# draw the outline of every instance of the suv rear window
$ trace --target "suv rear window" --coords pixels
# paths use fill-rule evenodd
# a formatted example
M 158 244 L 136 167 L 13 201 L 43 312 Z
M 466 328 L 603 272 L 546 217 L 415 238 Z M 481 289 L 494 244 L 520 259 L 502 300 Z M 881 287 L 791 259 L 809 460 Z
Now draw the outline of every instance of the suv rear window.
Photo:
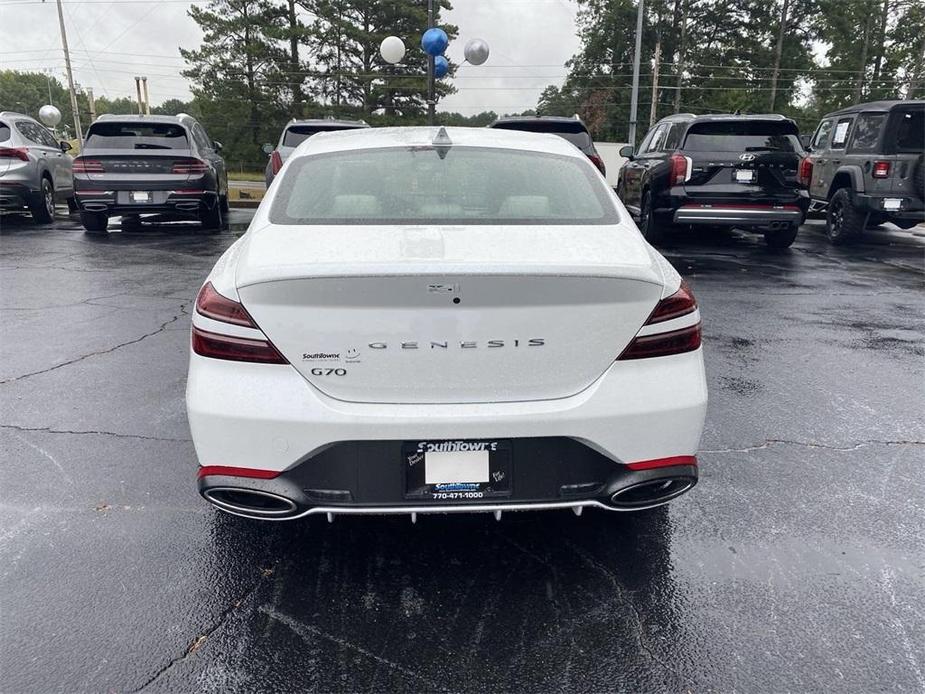
M 86 139 L 84 149 L 190 149 L 189 142 L 185 128 L 177 124 L 163 123 L 134 123 L 130 122 L 116 123 L 108 122 L 92 124 Z
M 5 123 L 0 123 L 0 142 L 4 142 L 10 139 L 11 131 L 9 126 Z
M 298 158 L 290 163 L 278 187 L 269 215 L 272 223 L 293 225 L 412 224 L 506 225 L 613 224 L 619 219 L 606 187 L 591 164 L 582 158 L 516 150 L 474 147 L 439 148 L 424 146 L 343 151 Z
M 800 152 L 802 149 L 795 126 L 788 122 L 737 121 L 695 123 L 691 125 L 682 150 L 694 152 L 756 152 L 763 151 Z
M 284 131 L 282 146 L 291 147 L 296 147 L 313 135 L 322 132 L 327 132 L 354 129 L 348 126 L 290 126 Z
M 866 152 L 873 151 L 877 148 L 881 128 L 888 114 L 884 112 L 882 113 L 864 113 L 859 116 L 856 121 L 852 137 L 851 150 L 854 151 Z
M 897 151 L 901 152 L 918 153 L 925 151 L 925 109 L 915 109 L 917 110 L 900 112 L 898 120 L 894 129 L 895 135 L 894 143 Z
M 574 123 L 568 122 L 515 122 L 494 124 L 490 127 L 502 129 L 554 134 L 565 139 L 583 151 L 589 150 L 592 146 L 592 140 L 590 135 L 582 124 L 577 119 Z

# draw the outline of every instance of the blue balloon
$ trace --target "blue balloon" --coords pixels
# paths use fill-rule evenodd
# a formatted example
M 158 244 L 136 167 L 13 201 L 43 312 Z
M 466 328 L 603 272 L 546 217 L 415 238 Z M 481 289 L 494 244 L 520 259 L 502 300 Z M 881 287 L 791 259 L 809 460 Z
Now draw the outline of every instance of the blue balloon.
M 442 55 L 448 46 L 449 40 L 445 31 L 439 28 L 434 27 L 429 29 L 422 34 L 421 45 L 426 54 L 436 57 Z
M 440 55 L 434 58 L 434 74 L 437 79 L 443 78 L 449 72 L 449 62 L 444 56 Z

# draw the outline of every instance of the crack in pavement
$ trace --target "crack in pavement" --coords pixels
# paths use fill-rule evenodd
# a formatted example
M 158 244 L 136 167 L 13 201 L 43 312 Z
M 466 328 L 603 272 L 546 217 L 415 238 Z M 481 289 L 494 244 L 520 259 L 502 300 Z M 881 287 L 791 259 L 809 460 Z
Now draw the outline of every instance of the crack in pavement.
M 167 327 L 178 320 L 182 317 L 189 314 L 185 311 L 186 303 L 180 305 L 179 313 L 163 323 L 158 329 L 131 340 L 116 345 L 110 348 L 89 353 L 58 364 L 51 367 L 0 381 L 0 385 L 17 382 L 21 380 L 53 371 L 79 362 L 91 357 L 111 353 L 121 348 L 135 344 L 160 333 L 167 329 Z
M 158 680 L 177 665 L 185 661 L 199 650 L 199 646 L 203 643 L 225 624 L 244 603 L 250 599 L 268 579 L 261 576 L 241 597 L 233 601 L 230 606 L 220 613 L 218 618 L 212 626 L 198 634 L 182 654 L 172 659 L 164 666 L 156 671 L 151 677 L 138 687 L 130 691 L 134 694 L 142 691 Z
M 722 454 L 727 453 L 743 453 L 766 449 L 776 445 L 790 445 L 846 452 L 854 451 L 867 446 L 900 446 L 904 445 L 915 446 L 925 445 L 925 441 L 909 440 L 868 440 L 844 446 L 838 446 L 813 442 L 808 442 L 780 439 L 767 439 L 761 444 L 757 444 L 740 448 L 702 449 L 698 453 Z
M 35 432 L 53 434 L 76 435 L 96 435 L 113 437 L 118 438 L 148 440 L 153 441 L 176 442 L 188 443 L 193 440 L 189 438 L 181 438 L 150 436 L 146 435 L 121 433 L 97 430 L 68 430 L 54 429 L 50 427 L 27 427 L 10 424 L 0 424 L 0 429 L 10 429 L 22 432 Z

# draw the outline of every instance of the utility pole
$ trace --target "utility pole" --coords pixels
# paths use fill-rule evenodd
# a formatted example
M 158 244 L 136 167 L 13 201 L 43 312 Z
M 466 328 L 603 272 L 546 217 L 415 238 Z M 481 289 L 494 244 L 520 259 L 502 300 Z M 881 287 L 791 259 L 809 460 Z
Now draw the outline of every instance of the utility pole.
M 427 91 L 428 89 L 427 104 L 427 124 L 431 126 L 435 124 L 435 57 L 428 54 L 427 58 L 428 64 Z M 434 28 L 434 0 L 428 0 L 428 8 L 427 29 Z
M 778 36 L 775 50 L 770 98 L 770 112 L 774 111 L 778 86 L 780 68 L 782 56 L 782 51 L 784 38 L 787 28 L 789 5 L 789 0 L 783 0 L 780 18 Z
M 90 120 L 91 123 L 96 120 L 96 116 L 95 101 L 92 88 L 88 88 L 87 92 L 89 104 Z
M 635 147 L 636 139 L 638 99 L 642 33 L 644 14 L 644 0 L 638 0 L 636 33 L 631 100 L 630 111 L 629 130 L 628 139 L 631 146 Z
M 661 38 L 659 33 L 657 37 L 654 58 L 654 63 L 652 79 L 652 93 L 649 124 L 650 129 L 655 122 L 657 117 L 658 95 L 659 73 L 659 66 L 661 55 Z
M 78 147 L 82 147 L 83 135 L 80 120 L 78 103 L 73 78 L 63 13 L 62 0 L 57 0 L 57 8 L 62 44 L 65 60 L 70 97 L 76 135 L 78 142 Z
M 146 76 L 141 76 L 142 83 L 142 87 L 144 102 L 144 109 L 145 115 L 150 115 L 150 107 Z
M 144 113 L 144 108 L 141 91 L 141 76 L 135 76 L 136 90 L 137 99 L 138 107 L 138 114 L 141 115 Z

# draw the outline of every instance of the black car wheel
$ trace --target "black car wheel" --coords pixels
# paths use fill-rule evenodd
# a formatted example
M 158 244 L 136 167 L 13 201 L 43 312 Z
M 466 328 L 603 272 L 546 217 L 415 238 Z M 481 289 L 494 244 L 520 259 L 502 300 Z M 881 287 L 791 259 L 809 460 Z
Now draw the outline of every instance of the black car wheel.
M 229 206 L 229 200 L 227 192 L 223 195 L 220 195 L 220 204 L 221 210 L 224 216 L 228 215 L 230 207 Z
M 654 211 L 652 197 L 649 191 L 646 191 L 643 196 L 640 211 L 639 229 L 646 240 L 651 243 L 655 243 L 663 239 L 668 230 L 668 226 L 658 218 Z
M 200 220 L 204 229 L 209 233 L 221 233 L 223 226 L 223 218 L 221 202 L 217 199 L 211 199 L 202 203 L 200 209 Z
M 81 212 L 81 222 L 85 229 L 89 233 L 106 233 L 108 224 L 108 217 L 105 213 L 89 212 Z
M 780 249 L 784 249 L 790 247 L 795 240 L 797 236 L 799 228 L 799 224 L 793 224 L 781 229 L 772 230 L 764 232 L 765 243 L 769 248 Z
M 54 218 L 55 205 L 54 196 L 54 188 L 52 182 L 47 178 L 43 177 L 40 191 L 29 208 L 33 218 L 38 223 L 43 224 L 47 224 L 52 222 Z
M 853 203 L 851 192 L 848 188 L 840 188 L 834 194 L 829 202 L 827 215 L 826 232 L 829 239 L 833 244 L 838 245 L 849 243 L 857 239 L 863 231 L 867 220 L 867 215 L 855 207 Z

